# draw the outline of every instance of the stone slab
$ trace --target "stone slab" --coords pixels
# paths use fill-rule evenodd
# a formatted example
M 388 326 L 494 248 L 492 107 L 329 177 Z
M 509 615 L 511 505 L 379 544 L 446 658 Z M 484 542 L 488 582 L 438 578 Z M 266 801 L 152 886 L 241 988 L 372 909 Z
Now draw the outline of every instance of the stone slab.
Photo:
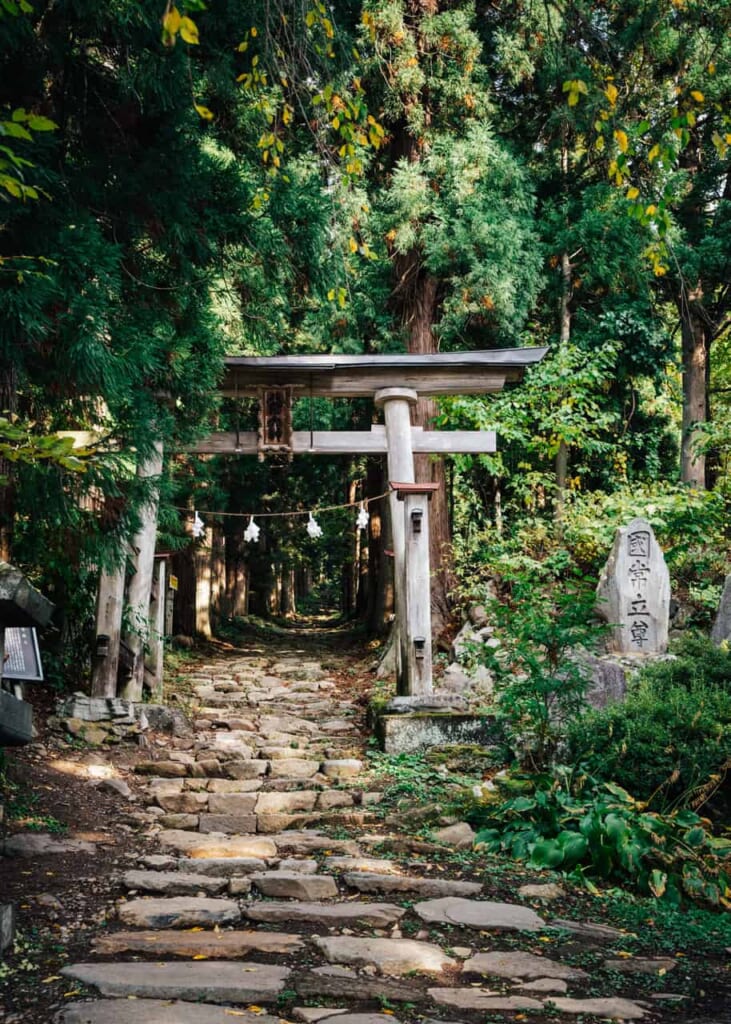
M 124 873 L 122 877 L 122 884 L 129 890 L 136 890 L 168 896 L 190 896 L 202 891 L 209 895 L 215 895 L 223 891 L 227 883 L 227 879 L 180 871 L 136 870 L 131 870 Z
M 166 899 L 138 899 L 119 904 L 118 917 L 121 923 L 137 927 L 162 928 L 212 927 L 216 925 L 236 924 L 242 917 L 237 904 L 230 900 L 213 898 L 174 897 Z
M 238 836 L 212 835 L 205 838 L 201 835 L 181 830 L 163 830 L 158 834 L 158 839 L 163 848 L 177 850 L 194 859 L 204 858 L 211 859 L 251 857 L 256 858 L 268 858 L 277 856 L 277 845 L 273 840 L 255 835 Z
M 260 858 L 244 857 L 231 857 L 227 858 L 183 858 L 177 863 L 181 872 L 194 872 L 200 875 L 213 876 L 224 878 L 240 875 L 246 875 L 260 871 L 265 871 L 267 867 L 266 861 Z
M 376 734 L 382 749 L 387 753 L 397 754 L 414 752 L 422 749 L 454 744 L 476 744 L 488 748 L 496 747 L 499 739 L 494 716 L 444 712 L 438 713 L 425 712 L 413 714 L 380 715 L 376 724 Z
M 121 963 L 115 962 L 100 964 L 80 963 L 61 968 L 62 975 L 98 989 L 105 996 L 159 999 L 177 999 L 218 1003 L 247 1003 L 272 1001 L 283 990 L 290 971 L 287 967 L 247 962 L 226 963 L 159 961 L 154 963 Z
M 353 965 L 374 965 L 382 975 L 398 976 L 414 971 L 439 974 L 444 968 L 457 966 L 457 962 L 442 952 L 438 946 L 431 943 L 407 939 L 363 938 L 339 935 L 315 938 L 314 943 L 323 953 L 329 962 Z
M 113 999 L 90 1002 L 73 1002 L 64 1007 L 55 1019 L 56 1024 L 232 1024 L 233 1019 L 243 1024 L 278 1024 L 279 1017 L 238 1010 L 234 1019 L 225 1008 L 216 1005 L 175 1001 L 146 999 L 124 1000 Z
M 646 1015 L 646 1011 L 636 1003 L 626 999 L 618 997 L 577 999 L 565 997 L 553 997 L 551 1001 L 560 1012 L 578 1015 L 582 1014 L 617 1020 L 636 1020 L 641 1019 Z
M 251 951 L 270 953 L 289 953 L 301 947 L 304 943 L 299 935 L 255 930 L 241 930 L 237 931 L 221 930 L 209 932 L 165 932 L 148 930 L 144 931 L 120 932 L 100 935 L 94 939 L 93 948 L 97 954 L 114 956 L 124 952 L 192 957 L 203 956 L 213 959 L 234 959 L 243 957 Z
M 205 813 L 199 816 L 198 828 L 201 833 L 222 833 L 234 835 L 244 835 L 255 832 L 257 828 L 257 819 L 255 814 L 229 814 L 225 813 L 221 814 Z
M 402 873 L 397 863 L 384 858 L 375 858 L 333 855 L 324 857 L 324 869 L 336 871 L 350 871 L 359 873 L 368 872 L 374 872 L 381 875 L 392 874 L 397 875 Z
M 469 1009 L 483 1011 L 508 1011 L 539 1010 L 543 1009 L 543 1003 L 530 997 L 524 996 L 505 996 L 477 988 L 430 988 L 427 993 L 436 1003 L 460 1009 Z
M 368 977 L 351 970 L 335 967 L 327 967 L 297 974 L 287 984 L 287 988 L 293 988 L 300 997 L 306 998 L 310 997 L 321 998 L 325 996 L 349 999 L 388 999 L 394 1001 L 413 1002 L 421 997 L 419 989 L 411 983 L 383 977 Z
M 533 910 L 519 905 L 496 902 L 471 900 L 455 897 L 448 897 L 419 903 L 413 907 L 414 912 L 423 920 L 430 923 L 453 924 L 485 930 L 516 930 L 537 931 L 545 928 L 545 923 Z
M 358 925 L 383 928 L 394 924 L 406 913 L 405 909 L 389 903 L 336 903 L 328 904 L 316 902 L 271 902 L 249 903 L 244 910 L 244 916 L 249 919 L 264 922 L 282 923 L 304 921 L 335 926 L 341 925 L 346 926 Z
M 492 975 L 501 978 L 530 980 L 541 978 L 576 980 L 588 978 L 586 971 L 526 952 L 506 950 L 480 953 L 465 961 L 463 967 L 463 972 Z
M 482 891 L 482 883 L 438 878 L 426 878 L 401 875 L 385 874 L 381 875 L 373 872 L 345 872 L 342 877 L 346 885 L 365 893 L 416 893 L 425 897 L 441 897 L 477 895 Z
M 332 877 L 328 875 L 308 875 L 297 872 L 275 871 L 254 874 L 250 877 L 254 885 L 263 895 L 278 898 L 286 898 L 309 901 L 336 897 L 338 893 L 337 885 Z

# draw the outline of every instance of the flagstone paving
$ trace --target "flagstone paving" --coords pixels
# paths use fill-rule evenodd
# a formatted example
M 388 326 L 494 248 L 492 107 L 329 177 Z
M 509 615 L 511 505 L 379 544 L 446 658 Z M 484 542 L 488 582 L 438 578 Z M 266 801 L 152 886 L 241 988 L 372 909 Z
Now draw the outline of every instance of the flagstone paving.
M 657 1002 L 627 998 L 622 991 L 598 998 L 587 971 L 542 953 L 537 934 L 550 940 L 550 926 L 572 931 L 572 942 L 600 943 L 612 971 L 630 970 L 615 955 L 623 933 L 591 922 L 547 921 L 528 902 L 545 900 L 560 911 L 562 890 L 528 890 L 516 904 L 501 901 L 487 870 L 479 882 L 435 869 L 426 854 L 435 847 L 407 835 L 382 843 L 385 825 L 375 811 L 381 794 L 365 758 L 367 737 L 359 705 L 336 687 L 324 665 L 281 646 L 268 658 L 234 651 L 198 665 L 188 678 L 199 705 L 193 709 L 194 738 L 167 740 L 135 766 L 143 804 L 137 865 L 119 873 L 117 917 L 91 944 L 87 961 L 67 965 L 62 973 L 84 993 L 57 1013 L 56 1024 L 221 1024 L 232 1019 L 271 1024 L 285 1016 L 309 1024 L 383 1024 L 418 1019 L 436 1024 L 483 1024 L 486 1011 L 506 1020 L 569 1021 L 578 1016 L 623 1020 L 660 1019 Z M 449 825 L 436 836 L 455 851 L 471 843 L 471 829 Z M 666 973 L 674 961 L 646 958 L 637 969 Z M 522 936 L 533 952 L 516 949 L 516 936 Z

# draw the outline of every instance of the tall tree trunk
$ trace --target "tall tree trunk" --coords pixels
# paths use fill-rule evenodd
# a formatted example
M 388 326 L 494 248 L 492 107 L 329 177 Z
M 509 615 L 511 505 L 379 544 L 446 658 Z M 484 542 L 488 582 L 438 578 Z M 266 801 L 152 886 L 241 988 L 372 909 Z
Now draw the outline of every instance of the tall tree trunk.
M 693 290 L 683 290 L 680 303 L 682 342 L 682 373 L 683 395 L 681 450 L 681 480 L 699 489 L 705 489 L 706 457 L 697 450 L 701 434 L 698 428 L 707 422 L 707 383 L 709 332 L 701 307 L 703 293 L 700 281 Z

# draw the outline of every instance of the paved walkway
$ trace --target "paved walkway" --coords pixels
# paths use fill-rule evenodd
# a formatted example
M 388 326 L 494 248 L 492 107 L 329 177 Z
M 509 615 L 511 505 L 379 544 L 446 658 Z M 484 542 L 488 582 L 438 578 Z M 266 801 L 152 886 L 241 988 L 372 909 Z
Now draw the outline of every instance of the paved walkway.
M 136 866 L 121 876 L 118 920 L 95 939 L 86 961 L 64 967 L 63 973 L 91 993 L 66 1005 L 57 1018 L 59 1024 L 228 1024 L 239 1019 L 275 1024 L 281 1016 L 306 1023 L 332 1017 L 333 1024 L 392 1024 L 400 1019 L 484 1021 L 488 1019 L 574 1020 L 592 1015 L 630 1020 L 654 1016 L 658 1007 L 617 996 L 609 999 L 593 996 L 584 970 L 545 956 L 537 938 L 532 952 L 516 951 L 517 930 L 538 936 L 546 922 L 531 906 L 491 902 L 489 883 L 447 877 L 434 864 L 389 860 L 372 852 L 381 837 L 375 809 L 381 795 L 364 766 L 362 709 L 340 692 L 321 664 L 290 648 L 275 657 L 226 655 L 197 667 L 190 678 L 197 700 L 194 738 L 172 738 L 135 769 L 144 782 L 149 825 Z M 593 941 L 609 941 L 619 935 L 598 930 Z

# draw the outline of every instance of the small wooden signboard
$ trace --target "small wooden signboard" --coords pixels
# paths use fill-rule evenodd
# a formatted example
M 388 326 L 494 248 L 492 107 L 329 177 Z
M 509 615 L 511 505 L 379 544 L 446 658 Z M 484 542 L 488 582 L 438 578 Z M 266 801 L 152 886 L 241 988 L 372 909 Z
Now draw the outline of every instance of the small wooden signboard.
M 44 678 L 38 642 L 36 629 L 32 627 L 10 627 L 5 629 L 4 644 L 5 660 L 2 666 L 2 678 L 12 680 L 31 682 L 42 682 Z

